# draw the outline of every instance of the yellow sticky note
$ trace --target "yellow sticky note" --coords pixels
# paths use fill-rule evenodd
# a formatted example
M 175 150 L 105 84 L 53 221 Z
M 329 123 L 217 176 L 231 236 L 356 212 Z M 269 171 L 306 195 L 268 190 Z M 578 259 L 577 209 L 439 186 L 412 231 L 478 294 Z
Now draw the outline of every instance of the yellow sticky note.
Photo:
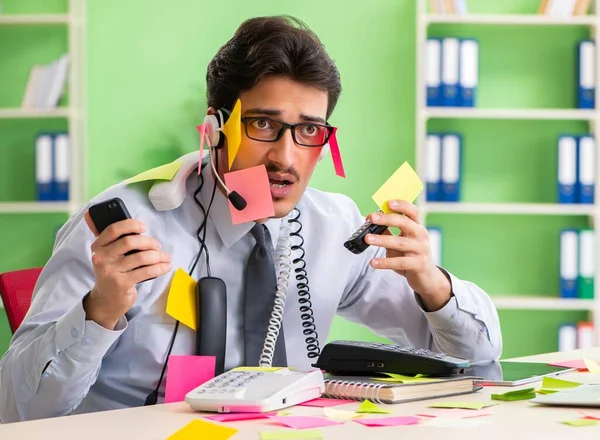
M 433 382 L 441 380 L 439 379 L 429 377 L 425 377 L 421 375 L 412 376 L 408 376 L 399 374 L 391 373 L 382 373 L 390 377 L 381 377 L 371 378 L 379 381 L 397 383 L 402 383 L 425 382 Z
M 595 420 L 585 419 L 581 418 L 583 419 L 566 420 L 562 421 L 562 423 L 570 426 L 579 427 L 592 426 L 597 424 L 598 422 Z
M 229 170 L 230 170 L 233 162 L 238 152 L 241 141 L 241 101 L 238 99 L 229 117 L 222 130 L 227 139 L 228 162 Z
M 368 400 L 364 400 L 356 412 L 357 413 L 369 413 L 378 414 L 376 413 L 383 414 L 390 414 L 390 412 L 381 408 L 374 403 Z
M 390 177 L 372 197 L 376 204 L 385 212 L 391 212 L 387 204 L 388 200 L 404 200 L 413 203 L 424 188 L 423 183 L 411 166 L 405 161 L 400 168 Z
M 570 381 L 560 379 L 553 377 L 543 377 L 541 389 L 548 390 L 566 389 L 571 388 L 577 387 L 581 385 L 581 383 Z
M 190 328 L 195 331 L 197 327 L 196 308 L 196 281 L 187 274 L 183 269 L 178 268 L 174 276 L 169 290 L 166 309 L 166 313 Z
M 587 367 L 589 372 L 593 374 L 600 374 L 600 365 L 596 362 L 592 360 L 588 359 L 584 359 L 585 366 Z
M 151 169 L 143 172 L 137 175 L 126 180 L 125 181 L 126 184 L 145 181 L 154 180 L 172 180 L 175 175 L 183 163 L 182 161 L 176 160 L 176 161 L 157 167 Z
M 328 418 L 340 422 L 345 422 L 354 418 L 360 417 L 361 416 L 354 411 L 336 409 L 331 407 L 324 407 L 324 415 Z
M 199 419 L 195 419 L 173 434 L 166 440 L 192 440 L 201 439 L 222 440 L 226 440 L 230 438 L 239 431 L 233 428 L 204 421 Z

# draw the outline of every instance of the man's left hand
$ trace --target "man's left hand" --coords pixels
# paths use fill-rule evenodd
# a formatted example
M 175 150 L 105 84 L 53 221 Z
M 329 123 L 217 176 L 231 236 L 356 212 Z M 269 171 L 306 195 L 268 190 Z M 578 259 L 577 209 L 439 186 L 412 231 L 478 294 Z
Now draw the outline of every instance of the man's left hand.
M 406 278 L 409 285 L 420 296 L 425 307 L 429 311 L 435 311 L 441 309 L 451 298 L 451 284 L 446 275 L 436 266 L 431 253 L 427 229 L 419 222 L 419 212 L 415 205 L 405 201 L 388 201 L 389 208 L 395 212 L 387 213 L 374 213 L 368 217 L 373 224 L 400 228 L 400 235 L 393 235 L 388 228 L 382 235 L 369 234 L 364 238 L 368 244 L 386 248 L 386 258 L 379 258 L 371 260 L 371 265 L 376 269 L 391 269 Z

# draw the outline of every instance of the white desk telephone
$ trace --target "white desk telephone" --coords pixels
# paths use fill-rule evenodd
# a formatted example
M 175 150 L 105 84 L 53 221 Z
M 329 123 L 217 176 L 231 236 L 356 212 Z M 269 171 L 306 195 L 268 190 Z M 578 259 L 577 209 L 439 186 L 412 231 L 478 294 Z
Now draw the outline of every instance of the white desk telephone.
M 200 411 L 226 413 L 235 412 L 246 412 L 261 413 L 274 411 L 299 404 L 320 397 L 325 390 L 323 373 L 319 370 L 315 370 L 307 372 L 299 372 L 284 368 L 238 367 L 222 374 L 201 385 L 188 393 L 185 398 L 186 403 L 194 410 Z

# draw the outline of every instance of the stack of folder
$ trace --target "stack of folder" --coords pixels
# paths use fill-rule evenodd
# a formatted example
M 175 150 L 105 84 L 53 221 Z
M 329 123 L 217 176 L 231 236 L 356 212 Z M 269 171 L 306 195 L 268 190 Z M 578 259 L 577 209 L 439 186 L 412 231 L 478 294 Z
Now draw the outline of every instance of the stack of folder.
M 451 202 L 460 202 L 461 187 L 460 183 L 462 170 L 462 136 L 457 133 L 430 133 L 427 135 L 426 146 L 427 169 L 426 178 L 426 201 Z
M 595 42 L 592 40 L 582 40 L 578 43 L 577 54 L 577 95 L 577 107 L 581 109 L 595 109 L 595 81 L 596 71 L 595 48 Z
M 594 298 L 595 266 L 596 255 L 595 236 L 595 231 L 591 229 L 563 229 L 560 234 L 560 296 L 564 298 L 573 298 L 590 299 Z
M 564 134 L 558 137 L 558 163 L 557 170 L 558 192 L 558 203 L 565 204 L 571 204 L 575 203 L 586 204 L 593 204 L 595 199 L 594 195 L 595 189 L 595 182 L 596 144 L 594 136 L 590 135 L 577 136 Z
M 427 106 L 434 107 L 474 107 L 476 103 L 476 95 L 479 73 L 479 44 L 475 39 L 467 38 L 447 37 L 443 38 L 428 38 L 426 44 L 426 56 L 425 65 Z
M 37 201 L 69 201 L 70 163 L 70 142 L 68 133 L 40 133 L 36 139 L 36 159 L 35 157 Z

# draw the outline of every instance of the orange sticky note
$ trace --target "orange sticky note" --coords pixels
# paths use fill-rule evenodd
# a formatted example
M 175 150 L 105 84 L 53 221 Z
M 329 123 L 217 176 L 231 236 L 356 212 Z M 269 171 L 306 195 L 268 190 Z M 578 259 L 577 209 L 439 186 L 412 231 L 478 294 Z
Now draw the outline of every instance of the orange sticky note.
M 253 167 L 224 174 L 225 183 L 230 190 L 239 193 L 246 200 L 247 205 L 243 210 L 239 211 L 229 202 L 230 211 L 233 224 L 237 224 L 270 217 L 274 215 L 274 208 L 271 194 L 270 185 L 266 169 L 263 165 Z
M 196 306 L 196 281 L 182 269 L 178 268 L 172 280 L 167 299 L 166 313 L 183 324 L 189 327 L 193 330 L 197 329 Z
M 226 440 L 230 438 L 239 431 L 238 430 L 230 427 L 217 424 L 205 421 L 199 419 L 195 419 L 173 434 L 166 440 L 194 440 L 201 439 L 222 440 Z
M 227 140 L 228 165 L 228 169 L 230 169 L 239 149 L 241 141 L 241 101 L 238 99 L 227 121 L 223 127 L 222 132 L 226 136 Z
M 375 203 L 385 212 L 391 212 L 387 204 L 388 200 L 400 200 L 407 201 L 411 203 L 415 200 L 422 191 L 424 186 L 421 180 L 408 162 L 404 162 L 400 168 L 391 176 L 373 196 Z
M 167 375 L 165 393 L 165 403 L 184 401 L 186 394 L 214 377 L 216 360 L 214 356 L 189 356 L 171 355 L 168 360 L 167 369 Z

